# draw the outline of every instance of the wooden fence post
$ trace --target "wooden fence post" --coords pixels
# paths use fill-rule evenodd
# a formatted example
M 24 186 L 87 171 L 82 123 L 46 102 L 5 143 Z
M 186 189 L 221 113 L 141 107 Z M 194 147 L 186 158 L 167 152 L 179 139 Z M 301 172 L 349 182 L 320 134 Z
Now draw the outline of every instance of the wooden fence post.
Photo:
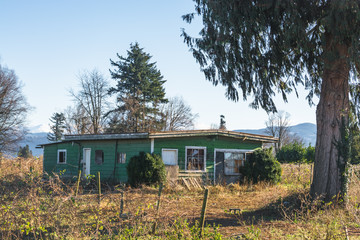
M 76 188 L 75 197 L 77 197 L 78 193 L 79 187 L 81 176 L 81 170 L 78 171 L 78 176 Z
M 200 230 L 199 236 L 201 237 L 202 235 L 205 221 L 205 217 L 207 205 L 207 202 L 209 193 L 209 189 L 207 187 L 205 190 L 203 202 L 201 214 L 200 220 L 199 224 Z
M 97 174 L 98 178 L 98 202 L 100 206 L 101 200 L 101 184 L 100 173 L 98 170 Z
M 159 214 L 161 200 L 161 196 L 163 187 L 163 185 L 161 182 L 159 186 L 158 198 L 156 212 L 157 210 L 156 214 L 156 218 L 153 226 L 152 233 L 154 234 L 156 230 L 157 222 L 157 218 Z
M 120 208 L 120 218 L 121 218 L 123 214 L 124 202 L 124 190 L 122 190 L 121 193 Z

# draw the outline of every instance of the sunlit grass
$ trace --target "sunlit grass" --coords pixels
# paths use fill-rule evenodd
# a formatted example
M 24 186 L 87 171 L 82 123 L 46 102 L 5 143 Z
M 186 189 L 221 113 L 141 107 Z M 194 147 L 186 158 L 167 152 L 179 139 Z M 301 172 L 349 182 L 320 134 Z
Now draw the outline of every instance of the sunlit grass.
M 48 239 L 110 239 L 199 239 L 199 229 L 195 223 L 199 220 L 204 192 L 202 188 L 194 189 L 190 191 L 179 183 L 166 185 L 161 198 L 160 213 L 156 216 L 156 209 L 158 189 L 154 187 L 144 187 L 135 190 L 122 185 L 112 186 L 104 183 L 100 206 L 98 200 L 95 179 L 81 182 L 79 193 L 75 198 L 76 179 L 65 181 L 58 175 L 44 177 L 42 173 L 42 159 L 17 159 L 13 160 L 2 160 L 0 170 L 0 239 Z M 281 183 L 274 185 L 264 183 L 252 184 L 208 185 L 210 193 L 207 206 L 206 219 L 207 227 L 202 238 L 209 239 L 231 238 L 236 239 L 346 239 L 347 235 L 351 239 L 360 238 L 359 204 L 360 192 L 360 171 L 353 168 L 349 194 L 349 204 L 345 207 L 329 204 L 325 205 L 310 199 L 309 194 L 311 171 L 311 165 L 282 164 L 283 174 Z M 124 192 L 124 205 L 122 216 L 120 213 L 121 191 Z M 158 224 L 154 234 L 152 229 L 155 220 Z M 238 209 L 236 212 L 230 209 Z

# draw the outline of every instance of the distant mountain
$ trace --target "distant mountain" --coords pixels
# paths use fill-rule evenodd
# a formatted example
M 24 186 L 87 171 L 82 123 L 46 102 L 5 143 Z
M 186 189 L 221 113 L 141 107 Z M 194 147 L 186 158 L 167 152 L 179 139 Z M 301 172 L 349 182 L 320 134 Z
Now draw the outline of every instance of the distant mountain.
M 29 145 L 30 150 L 31 150 L 33 155 L 35 156 L 39 156 L 43 154 L 43 150 L 41 149 L 36 149 L 36 146 L 40 144 L 48 143 L 49 142 L 47 139 L 47 133 L 45 132 L 39 132 L 37 133 L 29 133 L 26 135 L 24 140 L 19 143 L 19 145 L 23 147 L 24 146 Z
M 316 142 L 316 125 L 312 123 L 303 123 L 292 126 L 290 126 L 290 134 L 294 135 L 294 134 L 300 137 L 304 140 L 305 146 L 309 145 L 310 143 L 313 147 L 314 146 Z M 261 129 L 245 129 L 233 130 L 236 131 L 241 132 L 254 134 L 267 135 L 265 131 L 265 128 Z

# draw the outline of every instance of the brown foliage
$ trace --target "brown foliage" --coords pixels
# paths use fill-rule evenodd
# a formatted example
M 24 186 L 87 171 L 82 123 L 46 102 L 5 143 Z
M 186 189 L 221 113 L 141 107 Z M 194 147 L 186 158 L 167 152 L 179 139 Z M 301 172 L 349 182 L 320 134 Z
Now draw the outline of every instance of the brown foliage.
M 190 239 L 195 237 L 193 226 L 200 216 L 204 189 L 194 188 L 190 190 L 178 183 L 173 182 L 165 187 L 162 194 L 160 213 L 156 215 L 157 188 L 143 186 L 135 189 L 123 185 L 113 186 L 103 183 L 102 189 L 101 204 L 98 205 L 96 184 L 92 184 L 93 179 L 82 180 L 79 195 L 75 197 L 76 182 L 63 182 L 61 175 L 42 176 L 42 159 L 16 159 L 2 161 L 0 171 L 0 239 L 19 238 L 86 238 L 115 237 L 148 239 L 152 237 L 159 239 Z M 265 183 L 252 184 L 208 185 L 210 191 L 206 216 L 206 224 L 219 226 L 218 229 L 207 228 L 205 238 L 214 238 L 218 232 L 224 237 L 260 239 L 286 239 L 291 237 L 295 239 L 342 239 L 346 237 L 345 228 L 350 237 L 359 237 L 357 227 L 360 223 L 357 197 L 360 191 L 359 170 L 353 167 L 350 188 L 349 204 L 344 208 L 333 204 L 315 205 L 308 197 L 311 166 L 287 164 L 283 166 L 283 178 L 281 184 L 273 185 Z M 121 190 L 124 194 L 124 207 L 122 216 L 120 214 Z M 151 232 L 154 220 L 158 222 L 155 237 Z M 228 211 L 230 209 L 242 209 L 240 214 Z

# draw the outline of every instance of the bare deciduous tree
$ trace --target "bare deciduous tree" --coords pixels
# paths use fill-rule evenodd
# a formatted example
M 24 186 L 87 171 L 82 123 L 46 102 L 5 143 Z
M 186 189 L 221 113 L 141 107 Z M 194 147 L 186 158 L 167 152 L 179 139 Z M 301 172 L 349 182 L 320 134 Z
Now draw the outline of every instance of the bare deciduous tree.
M 286 112 L 280 111 L 269 115 L 269 119 L 265 122 L 266 126 L 266 130 L 265 128 L 266 133 L 270 135 L 279 139 L 277 143 L 273 144 L 275 145 L 275 151 L 276 153 L 280 150 L 283 145 L 289 143 L 291 138 L 290 133 L 289 125 L 290 123 L 290 115 Z
M 26 118 L 27 113 L 30 108 L 21 90 L 21 85 L 14 71 L 0 65 L 0 153 L 2 153 L 16 150 L 17 146 L 15 145 L 23 138 L 26 131 L 24 125 Z
M 66 134 L 85 134 L 90 132 L 90 128 L 91 124 L 90 120 L 87 116 L 85 109 L 78 105 L 74 107 L 69 106 L 64 110 L 65 122 L 65 130 Z
M 74 128 L 77 132 L 82 134 L 86 133 L 97 134 L 103 131 L 106 123 L 105 115 L 108 110 L 108 104 L 107 100 L 108 96 L 108 91 L 109 87 L 108 82 L 105 78 L 100 72 L 96 70 L 82 72 L 79 77 L 80 85 L 80 89 L 77 93 L 70 89 L 70 93 L 74 100 L 75 104 L 75 110 L 71 119 L 74 124 Z
M 186 104 L 182 97 L 172 97 L 174 98 L 170 98 L 168 103 L 163 106 L 163 108 L 162 112 L 164 116 L 165 122 L 164 129 L 162 130 L 168 131 L 172 131 L 190 129 L 194 128 L 194 122 L 195 120 L 198 116 L 198 114 L 193 114 L 190 106 Z

